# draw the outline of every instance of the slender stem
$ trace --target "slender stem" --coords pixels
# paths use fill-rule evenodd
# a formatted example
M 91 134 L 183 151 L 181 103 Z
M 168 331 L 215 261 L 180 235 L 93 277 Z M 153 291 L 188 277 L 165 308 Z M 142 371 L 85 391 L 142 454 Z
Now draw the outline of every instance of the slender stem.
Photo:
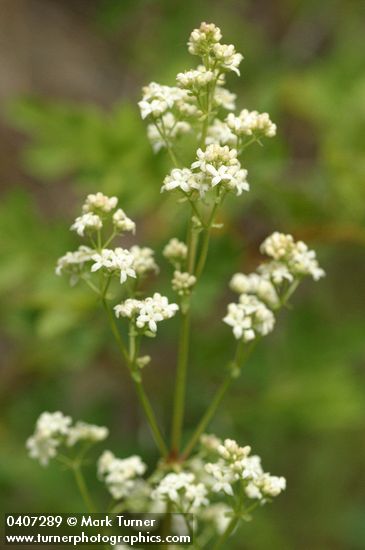
M 228 373 L 213 398 L 208 408 L 199 423 L 191 438 L 183 451 L 183 455 L 184 461 L 190 455 L 215 413 L 222 401 L 227 391 L 235 378 L 231 363 L 228 367 L 229 367 Z M 241 369 L 254 349 L 256 342 L 255 342 L 248 348 L 243 362 L 242 357 L 244 349 L 243 343 L 241 340 L 237 346 L 235 358 L 233 362 L 233 369 Z
M 205 429 L 214 415 L 226 393 L 235 377 L 232 374 L 232 367 L 228 374 L 217 391 L 211 403 L 206 412 L 203 416 L 196 429 L 183 452 L 183 458 L 186 459 L 191 453 Z M 237 348 L 235 358 L 233 362 L 235 368 L 241 370 L 243 366 L 255 348 L 260 339 L 258 336 L 250 345 L 243 361 L 242 358 L 243 348 L 240 342 Z M 287 302 L 299 284 L 299 280 L 295 280 L 288 289 L 281 299 L 281 304 L 278 309 L 280 309 L 285 306 Z
M 234 516 L 229 523 L 226 529 L 213 547 L 213 550 L 217 550 L 222 547 L 228 538 L 232 533 L 236 527 L 239 522 L 239 518 L 238 516 Z
M 95 508 L 87 488 L 86 483 L 84 478 L 79 464 L 74 464 L 72 468 L 77 485 L 87 510 L 91 513 L 95 512 Z
M 157 446 L 163 456 L 167 455 L 168 451 L 158 426 L 156 418 L 150 402 L 145 392 L 141 380 L 136 380 L 132 373 L 131 364 L 131 359 L 122 339 L 115 321 L 113 314 L 108 305 L 105 298 L 103 298 L 102 303 L 107 314 L 111 329 L 120 350 L 123 356 L 126 361 L 132 376 L 136 391 L 145 414 L 154 439 Z
M 190 323 L 190 313 L 189 308 L 186 312 L 182 313 L 182 318 L 180 331 L 179 346 L 175 391 L 171 439 L 172 453 L 176 455 L 179 453 L 185 405 L 186 387 L 186 378 L 188 361 L 189 347 Z
M 141 381 L 133 379 L 134 383 L 139 399 L 144 411 L 148 421 L 150 429 L 152 433 L 155 442 L 162 456 L 165 457 L 168 455 L 168 450 L 160 431 L 156 419 L 155 415 L 150 402 L 145 392 Z
M 176 167 L 180 166 L 177 158 L 174 152 L 167 135 L 165 126 L 162 119 L 161 118 L 161 122 L 162 130 L 159 126 L 156 121 L 155 124 L 156 128 L 165 143 L 166 149 L 171 159 L 174 166 Z
M 127 363 L 129 363 L 129 355 L 124 343 L 119 332 L 114 316 L 104 297 L 102 300 L 102 304 L 107 315 L 109 321 L 110 327 L 114 336 L 116 342 L 123 356 Z
M 203 432 L 204 432 L 207 426 L 214 415 L 225 395 L 230 386 L 233 381 L 232 376 L 227 376 L 217 391 L 214 397 L 209 406 L 198 425 L 192 437 L 189 441 L 183 452 L 183 456 L 184 460 L 187 459 L 193 450 Z
M 220 203 L 217 198 L 213 207 L 206 227 L 199 259 L 196 270 L 196 276 L 198 280 L 204 269 L 207 258 L 209 247 L 210 242 L 211 228 L 214 222 L 215 215 L 217 210 Z

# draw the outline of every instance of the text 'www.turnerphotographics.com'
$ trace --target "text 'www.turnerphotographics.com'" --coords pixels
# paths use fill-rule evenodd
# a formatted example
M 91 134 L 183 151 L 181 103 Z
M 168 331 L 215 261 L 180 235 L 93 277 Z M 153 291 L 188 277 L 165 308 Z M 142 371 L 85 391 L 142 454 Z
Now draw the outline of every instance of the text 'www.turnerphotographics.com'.
M 193 538 L 188 528 L 193 519 L 192 514 L 5 514 L 5 531 L 4 544 L 9 545 L 69 545 L 76 546 L 80 545 L 117 544 L 126 544 L 130 546 L 171 544 L 180 545 L 189 545 L 193 544 Z

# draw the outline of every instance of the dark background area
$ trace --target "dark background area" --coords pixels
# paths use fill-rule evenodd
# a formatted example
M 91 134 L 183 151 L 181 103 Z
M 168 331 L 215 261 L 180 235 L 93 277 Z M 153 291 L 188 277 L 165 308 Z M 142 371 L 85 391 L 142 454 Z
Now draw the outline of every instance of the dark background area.
M 230 548 L 254 550 L 362 550 L 365 545 L 364 461 L 365 409 L 364 319 L 365 295 L 365 140 L 364 1 L 346 0 L 166 1 L 116 0 L 0 0 L 0 189 L 0 316 L 1 320 L 0 447 L 0 492 L 3 511 L 75 511 L 83 509 L 68 474 L 54 464 L 45 470 L 28 458 L 23 444 L 42 410 L 60 410 L 82 420 L 109 425 L 112 433 L 106 445 L 120 457 L 138 451 L 152 467 L 156 454 L 130 384 L 95 300 L 83 287 L 70 288 L 67 281 L 54 276 L 56 258 L 76 247 L 76 237 L 67 230 L 86 194 L 98 190 L 119 196 L 121 205 L 138 223 L 137 242 L 159 249 L 172 236 L 183 234 L 184 209 L 158 192 L 170 163 L 163 153 L 153 156 L 137 106 L 141 86 L 152 80 L 173 85 L 176 73 L 197 63 L 186 50 L 187 35 L 204 19 L 220 25 L 225 41 L 244 54 L 240 79 L 230 76 L 227 86 L 238 94 L 238 107 L 268 111 L 278 126 L 278 137 L 248 151 L 245 160 L 252 192 L 240 199 L 230 199 L 221 218 L 225 228 L 214 236 L 205 276 L 196 298 L 193 349 L 189 376 L 186 436 L 192 430 L 219 382 L 232 346 L 231 334 L 220 321 L 230 296 L 227 287 L 232 272 L 252 270 L 260 260 L 257 246 L 273 230 L 289 231 L 315 248 L 328 277 L 316 284 L 306 281 L 293 299 L 293 309 L 282 314 L 274 333 L 262 342 L 212 424 L 210 431 L 251 445 L 262 457 L 265 468 L 288 479 L 288 489 L 274 504 L 258 511 L 252 523 L 245 524 Z M 170 421 L 177 324 L 173 320 L 149 346 L 155 361 L 145 370 L 146 385 L 164 426 Z M 91 464 L 87 476 L 102 505 L 108 500 Z M 162 276 L 151 286 L 168 292 L 168 274 L 159 251 Z

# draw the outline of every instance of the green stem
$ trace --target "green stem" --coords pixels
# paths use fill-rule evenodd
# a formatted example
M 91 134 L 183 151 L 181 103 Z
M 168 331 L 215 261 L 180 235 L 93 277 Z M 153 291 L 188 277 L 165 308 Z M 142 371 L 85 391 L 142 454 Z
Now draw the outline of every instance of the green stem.
M 228 374 L 217 391 L 210 405 L 201 420 L 183 452 L 184 461 L 189 456 L 214 415 L 225 395 L 235 377 L 232 370 L 232 364 Z M 234 361 L 233 362 L 233 368 L 240 371 L 255 348 L 260 339 L 258 336 L 250 345 L 243 361 L 242 356 L 243 350 L 242 341 L 238 344 Z M 281 306 L 277 309 L 280 309 L 285 306 L 287 302 L 299 284 L 298 279 L 292 283 L 281 299 Z
M 116 342 L 123 356 L 127 363 L 129 363 L 129 355 L 124 343 L 122 339 L 117 326 L 115 320 L 113 313 L 107 303 L 106 299 L 104 297 L 102 300 L 102 304 L 108 318 L 110 326 Z
M 244 349 L 243 343 L 241 340 L 237 346 L 234 362 L 228 365 L 228 373 L 222 383 L 219 387 L 214 397 L 185 448 L 183 452 L 183 457 L 185 461 L 188 458 L 198 442 L 201 436 L 210 422 L 215 413 L 222 401 L 226 393 L 235 379 L 234 370 L 239 369 L 240 371 L 255 347 L 255 342 L 250 346 L 243 361 L 242 356 Z
M 190 312 L 188 308 L 186 312 L 182 313 L 182 317 L 179 341 L 179 347 L 175 391 L 173 416 L 171 441 L 172 451 L 172 455 L 178 455 L 181 442 L 181 436 L 184 413 L 185 406 L 186 386 L 186 378 L 188 361 L 189 347 L 190 323 Z
M 165 457 L 168 455 L 168 450 L 160 431 L 156 419 L 155 415 L 150 402 L 145 392 L 141 381 L 133 379 L 136 390 L 141 404 L 148 421 L 149 426 L 153 436 L 155 442 L 162 456 Z
M 185 461 L 189 457 L 195 446 L 198 442 L 200 437 L 203 433 L 219 406 L 231 384 L 233 380 L 232 375 L 226 377 L 216 393 L 207 410 L 203 416 L 196 429 L 192 437 L 189 441 L 183 452 L 183 457 Z
M 141 380 L 136 380 L 133 374 L 131 364 L 131 359 L 122 339 L 115 321 L 113 314 L 108 305 L 105 298 L 103 298 L 102 303 L 107 314 L 111 329 L 120 350 L 127 364 L 132 376 L 136 391 L 145 414 L 151 431 L 155 442 L 163 457 L 167 455 L 168 451 L 158 426 L 156 418 L 150 402 L 145 392 Z
M 217 198 L 212 210 L 206 227 L 199 259 L 196 269 L 195 276 L 199 279 L 204 269 L 207 258 L 209 248 L 211 232 L 211 229 L 214 222 L 215 215 L 219 206 L 220 202 Z
M 172 148 L 168 137 L 166 131 L 165 126 L 162 119 L 161 118 L 161 122 L 162 130 L 159 126 L 156 121 L 155 124 L 156 128 L 165 143 L 166 149 L 169 155 L 174 166 L 176 167 L 180 166 L 177 158 Z
M 87 488 L 86 483 L 81 470 L 79 464 L 74 464 L 72 468 L 77 485 L 83 500 L 88 512 L 93 513 L 95 512 L 95 508 Z

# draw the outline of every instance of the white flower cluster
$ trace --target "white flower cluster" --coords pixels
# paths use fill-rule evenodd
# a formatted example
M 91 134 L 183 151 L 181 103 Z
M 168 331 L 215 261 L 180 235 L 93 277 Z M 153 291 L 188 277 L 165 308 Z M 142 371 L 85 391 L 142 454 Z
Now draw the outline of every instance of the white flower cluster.
M 322 278 L 325 274 L 324 270 L 319 267 L 315 251 L 309 249 L 307 245 L 302 241 L 295 241 L 292 235 L 275 232 L 263 242 L 260 248 L 261 252 L 269 256 L 274 260 L 284 265 L 293 277 L 299 277 L 309 275 L 315 280 Z M 275 267 L 279 266 L 276 262 Z
M 84 237 L 85 233 L 89 234 L 102 229 L 107 215 L 116 209 L 118 201 L 117 197 L 109 197 L 98 191 L 96 194 L 89 194 L 86 199 L 82 207 L 83 214 L 76 218 L 75 222 L 71 225 L 71 230 L 76 231 L 79 236 Z M 116 233 L 135 232 L 135 224 L 125 213 L 122 209 L 117 209 L 112 216 L 112 222 Z
M 101 229 L 103 225 L 102 221 L 99 215 L 93 214 L 89 212 L 81 216 L 77 217 L 75 221 L 71 226 L 71 230 L 76 231 L 78 235 L 83 237 L 85 234 L 85 232 L 93 232 L 97 231 Z
M 246 342 L 253 340 L 259 335 L 264 336 L 271 332 L 274 329 L 275 319 L 274 315 L 270 309 L 254 295 L 242 294 L 239 299 L 239 303 L 229 303 L 227 314 L 223 320 L 226 324 L 232 327 L 234 335 L 236 339 L 242 339 Z
M 188 272 L 181 272 L 177 270 L 174 273 L 172 281 L 172 286 L 173 290 L 177 292 L 181 296 L 190 294 L 191 290 L 196 283 L 196 277 Z
M 80 441 L 87 441 L 93 443 L 104 440 L 108 435 L 108 428 L 97 426 L 83 422 L 77 422 L 72 427 L 72 418 L 58 411 L 53 413 L 45 412 L 41 414 L 37 421 L 34 434 L 27 440 L 26 445 L 31 457 L 39 460 L 42 465 L 46 466 L 51 458 L 54 458 L 57 454 L 58 447 L 63 444 L 69 447 L 73 446 Z
M 186 244 L 176 238 L 172 238 L 165 246 L 163 250 L 163 256 L 175 266 L 180 267 L 181 265 L 187 258 L 188 249 Z
M 150 273 L 158 273 L 159 269 L 155 261 L 154 256 L 154 252 L 151 248 L 147 247 L 142 247 L 135 245 L 130 248 L 130 252 L 133 258 L 133 268 L 138 276 L 143 277 Z
M 86 262 L 93 262 L 91 266 L 91 272 L 102 270 L 110 274 L 115 274 L 119 276 L 121 285 L 130 277 L 133 278 L 145 276 L 150 273 L 158 273 L 158 267 L 154 259 L 154 253 L 152 249 L 147 247 L 132 246 L 130 250 L 119 247 L 114 249 L 100 248 L 101 234 L 98 238 L 98 248 L 93 238 L 90 239 L 94 248 L 86 246 L 81 246 L 74 252 L 68 252 L 57 261 L 56 274 L 61 275 L 66 273 L 71 275 L 71 284 L 75 283 L 81 275 L 86 275 L 85 268 Z M 105 241 L 109 244 L 117 234 L 128 232 L 135 232 L 135 224 L 121 208 L 115 210 L 117 203 L 117 197 L 108 197 L 99 192 L 87 197 L 83 207 L 84 214 L 76 220 L 72 227 L 81 235 L 89 228 L 100 229 L 103 225 L 102 216 L 104 221 L 110 216 L 109 223 L 112 229 L 110 238 Z
M 165 179 L 161 191 L 169 191 L 178 189 L 188 194 L 197 191 L 202 198 L 208 191 L 218 186 L 225 191 L 234 191 L 238 196 L 244 191 L 249 191 L 249 185 L 247 181 L 247 170 L 243 169 L 237 157 L 237 151 L 226 146 L 222 146 L 215 144 L 209 144 L 205 150 L 198 149 L 197 154 L 197 160 L 193 162 L 190 169 L 185 168 L 181 169 L 174 168 L 171 172 Z
M 237 117 L 233 112 L 228 114 L 224 121 L 216 118 L 208 128 L 206 140 L 206 145 L 217 143 L 231 147 L 238 147 L 238 140 L 243 136 L 255 136 L 258 140 L 262 137 L 274 137 L 276 134 L 276 125 L 270 119 L 268 113 L 259 113 L 256 111 L 249 111 L 244 108 Z
M 179 473 L 169 473 L 163 478 L 154 490 L 150 496 L 154 499 L 165 501 L 164 500 L 174 503 L 178 511 L 185 513 L 195 513 L 201 508 L 208 505 L 207 490 L 203 483 L 196 482 L 194 474 L 187 472 L 181 472 Z
M 136 272 L 134 268 L 134 257 L 131 252 L 125 249 L 119 247 L 113 250 L 111 249 L 104 249 L 99 253 L 95 253 L 92 258 L 94 262 L 91 268 L 92 273 L 101 269 L 102 269 L 110 273 L 117 273 L 120 278 L 120 283 L 122 284 L 126 281 L 128 277 L 136 278 Z
M 228 305 L 228 312 L 223 321 L 231 326 L 235 337 L 247 341 L 254 339 L 258 334 L 266 335 L 274 328 L 275 318 L 271 310 L 277 310 L 284 304 L 283 291 L 290 289 L 290 285 L 296 285 L 304 275 L 309 275 L 316 281 L 325 275 L 324 270 L 319 267 L 315 251 L 309 249 L 307 245 L 301 241 L 295 242 L 293 236 L 275 232 L 262 243 L 260 250 L 272 258 L 272 261 L 265 262 L 258 266 L 257 272 L 246 275 L 238 272 L 232 278 L 230 284 L 231 289 L 239 294 L 239 303 L 232 303 Z
M 216 450 L 219 458 L 216 462 L 206 464 L 205 469 L 208 474 L 212 477 L 211 484 L 211 491 L 218 493 L 222 492 L 230 496 L 234 495 L 236 487 L 243 483 L 246 496 L 251 499 L 259 499 L 263 504 L 271 497 L 278 496 L 286 487 L 286 480 L 282 477 L 273 476 L 263 471 L 260 457 L 256 455 L 250 455 L 251 450 L 250 446 L 240 447 L 234 440 L 226 439 L 223 444 L 219 445 Z
M 151 82 L 148 86 L 143 87 L 143 98 L 138 104 L 140 108 L 142 119 L 149 117 L 155 118 L 159 118 L 178 103 L 187 99 L 187 93 L 183 90 L 177 87 L 173 87 L 159 84 L 155 82 Z
M 212 70 L 208 70 L 205 66 L 200 65 L 194 70 L 189 70 L 184 72 L 178 73 L 176 78 L 178 86 L 186 89 L 193 90 L 198 89 L 202 87 L 206 87 L 209 83 L 215 80 L 216 76 Z
M 239 75 L 238 67 L 240 64 L 243 58 L 242 54 L 236 52 L 233 45 L 219 44 L 222 37 L 220 29 L 213 24 L 210 24 L 203 22 L 198 29 L 194 29 L 191 34 L 188 43 L 188 47 L 189 53 L 200 56 L 203 58 L 209 57 L 208 64 L 216 68 L 219 72 L 224 71 L 233 71 Z
M 232 278 L 230 282 L 230 289 L 239 294 L 251 294 L 256 295 L 258 299 L 265 303 L 269 308 L 276 309 L 280 304 L 280 299 L 277 291 L 273 283 L 258 273 L 252 273 L 248 275 L 240 273 L 236 273 Z
M 245 135 L 250 136 L 255 135 L 260 136 L 271 137 L 275 137 L 277 127 L 270 119 L 268 113 L 259 113 L 256 111 L 249 111 L 244 108 L 237 117 L 233 113 L 229 113 L 226 119 L 226 123 L 229 129 L 237 136 Z
M 118 232 L 130 232 L 135 233 L 136 226 L 135 222 L 130 219 L 125 213 L 122 209 L 119 208 L 119 209 L 115 211 L 112 218 L 114 227 L 117 233 Z
M 138 329 L 149 330 L 155 334 L 157 330 L 157 323 L 173 317 L 179 308 L 177 304 L 168 302 L 168 298 L 158 293 L 154 293 L 154 295 L 143 300 L 139 300 L 131 298 L 114 307 L 116 317 L 126 317 L 135 321 L 135 324 Z
M 129 496 L 135 488 L 137 483 L 146 470 L 146 466 L 143 462 L 140 457 L 136 455 L 123 459 L 116 458 L 111 451 L 104 451 L 98 461 L 98 477 L 105 482 L 113 498 L 117 500 L 125 498 Z
M 208 89 L 211 104 L 214 110 L 221 108 L 230 111 L 234 109 L 236 96 L 224 87 L 226 73 L 232 71 L 239 75 L 238 67 L 244 56 L 235 51 L 234 45 L 220 44 L 221 32 L 214 24 L 202 23 L 201 27 L 192 32 L 188 43 L 190 53 L 201 56 L 203 63 L 192 69 L 178 73 L 176 79 L 177 86 L 167 86 L 152 82 L 142 90 L 142 100 L 138 103 L 142 119 L 147 119 L 150 123 L 147 129 L 148 137 L 155 152 L 165 147 L 170 147 L 178 137 L 190 131 L 193 124 L 206 115 L 200 95 L 206 95 Z
M 83 271 L 85 264 L 86 263 L 91 261 L 95 251 L 89 247 L 82 245 L 74 252 L 68 252 L 63 256 L 58 259 L 55 271 L 57 275 L 67 274 L 71 274 L 71 283 L 77 282 L 79 276 Z
M 117 205 L 118 201 L 117 196 L 109 197 L 100 192 L 95 193 L 97 194 L 89 194 L 86 199 L 82 209 L 83 213 L 90 213 L 88 212 L 96 213 L 100 212 L 104 213 L 108 213 L 115 209 Z

